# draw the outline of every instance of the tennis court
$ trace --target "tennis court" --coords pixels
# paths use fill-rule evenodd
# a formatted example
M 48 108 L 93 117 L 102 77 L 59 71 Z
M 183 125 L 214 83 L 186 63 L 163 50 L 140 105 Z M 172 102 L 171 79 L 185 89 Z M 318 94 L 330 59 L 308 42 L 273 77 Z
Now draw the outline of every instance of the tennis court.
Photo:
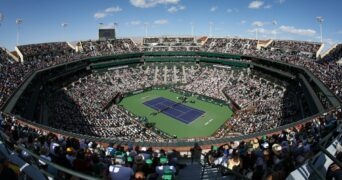
M 181 94 L 172 92 L 168 89 L 158 89 L 146 91 L 125 97 L 120 103 L 127 111 L 142 119 L 146 119 L 150 123 L 155 123 L 155 127 L 159 130 L 170 135 L 175 135 L 179 138 L 192 137 L 197 137 L 210 136 L 227 120 L 231 117 L 232 113 L 228 106 L 224 105 L 222 106 L 209 102 L 200 100 L 195 96 L 188 96 L 187 101 L 182 103 L 182 106 L 175 106 L 170 110 L 166 111 L 165 106 L 174 105 L 182 101 L 178 98 L 184 96 Z M 198 112 L 203 110 L 204 114 L 197 116 L 191 114 Z M 172 111 L 172 113 L 163 113 L 161 110 L 168 112 Z M 152 107 L 152 105 L 159 104 L 158 107 Z M 169 101 L 162 101 L 161 97 Z M 191 118 L 186 117 L 191 115 Z M 190 124 L 191 119 L 195 119 L 191 122 Z M 182 117 L 182 120 L 178 119 Z
M 191 123 L 193 121 L 206 112 L 190 107 L 189 107 L 181 103 L 178 103 L 168 99 L 161 97 L 157 97 L 157 98 L 144 102 L 143 104 L 158 111 L 159 112 L 164 113 L 164 114 L 180 121 L 187 124 Z

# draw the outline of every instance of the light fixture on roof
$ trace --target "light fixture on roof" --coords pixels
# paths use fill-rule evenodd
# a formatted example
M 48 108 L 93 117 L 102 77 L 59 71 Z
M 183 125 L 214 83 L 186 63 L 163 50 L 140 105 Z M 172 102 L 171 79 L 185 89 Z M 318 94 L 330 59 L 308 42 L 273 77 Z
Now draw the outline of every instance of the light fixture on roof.
M 273 20 L 272 23 L 275 27 L 276 26 L 278 25 L 278 22 L 275 20 Z M 275 28 L 274 33 L 274 40 L 276 40 L 277 32 Z
M 145 33 L 145 39 L 147 37 L 148 33 L 148 23 L 146 22 L 144 23 Z
M 113 24 L 113 28 L 116 29 L 118 25 L 118 23 L 114 22 Z
M 256 31 L 256 38 L 255 39 L 259 41 L 258 36 L 258 34 L 259 28 L 263 26 L 263 23 L 257 23 L 253 24 L 256 26 L 255 33 Z
M 212 30 L 213 22 L 209 22 L 209 37 L 212 37 Z
M 20 30 L 20 26 L 23 22 L 23 20 L 18 18 L 16 19 L 17 29 L 17 45 L 19 45 Z
M 100 22 L 99 25 L 99 29 L 101 29 L 104 24 L 105 23 Z
M 117 37 L 118 32 L 117 28 L 118 30 L 118 23 L 117 22 L 113 22 L 113 28 L 116 34 Z
M 23 23 L 23 20 L 21 19 L 16 19 L 16 24 L 19 25 Z
M 190 22 L 191 30 L 191 35 L 193 38 L 194 34 L 194 23 L 192 22 Z
M 66 23 L 61 23 L 61 27 L 64 28 L 68 26 L 68 24 Z
M 63 32 L 63 41 L 66 41 L 65 36 L 65 29 L 68 25 L 68 24 L 63 22 L 62 24 L 61 22 L 61 26 L 63 30 L 62 34 Z
M 320 40 L 322 44 L 323 42 L 323 38 L 322 27 L 324 20 L 325 19 L 321 16 L 317 16 L 316 19 L 320 26 Z

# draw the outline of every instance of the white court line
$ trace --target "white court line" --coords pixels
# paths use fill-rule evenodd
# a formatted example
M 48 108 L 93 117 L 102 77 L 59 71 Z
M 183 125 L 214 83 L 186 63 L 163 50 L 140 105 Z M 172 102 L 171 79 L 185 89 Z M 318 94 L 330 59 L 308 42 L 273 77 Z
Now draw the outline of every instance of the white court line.
M 209 120 L 203 125 L 206 126 L 214 120 L 212 119 Z
M 143 99 L 143 100 L 150 97 L 151 96 L 145 96 L 140 98 Z

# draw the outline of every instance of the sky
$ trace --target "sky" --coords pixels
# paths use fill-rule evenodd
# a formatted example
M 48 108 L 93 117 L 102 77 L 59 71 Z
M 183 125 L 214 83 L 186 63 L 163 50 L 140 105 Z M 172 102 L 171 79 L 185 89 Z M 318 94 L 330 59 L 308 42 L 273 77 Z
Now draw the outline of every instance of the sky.
M 321 16 L 324 20 L 322 25 L 323 39 L 324 43 L 328 45 L 342 42 L 342 0 L 220 0 L 0 0 L 0 46 L 13 50 L 17 42 L 17 32 L 19 32 L 19 44 L 27 44 L 58 41 L 71 41 L 97 39 L 97 33 L 101 23 L 103 23 L 102 28 L 111 27 L 116 23 L 117 37 L 143 37 L 147 29 L 147 36 L 160 36 L 164 35 L 175 36 L 192 34 L 192 29 L 195 36 L 209 36 L 211 26 L 211 35 L 216 37 L 231 36 L 237 36 L 247 38 L 256 38 L 256 28 L 260 39 L 288 39 L 312 41 L 320 42 L 320 26 L 315 17 Z M 17 19 L 23 20 L 20 25 L 15 24 Z M 62 24 L 66 24 L 63 28 Z

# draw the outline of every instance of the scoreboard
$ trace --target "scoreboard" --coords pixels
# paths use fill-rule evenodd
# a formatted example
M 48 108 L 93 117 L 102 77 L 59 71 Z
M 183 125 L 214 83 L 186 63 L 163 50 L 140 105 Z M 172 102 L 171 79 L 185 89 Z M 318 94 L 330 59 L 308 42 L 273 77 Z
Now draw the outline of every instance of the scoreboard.
M 99 29 L 99 40 L 111 40 L 115 39 L 115 29 L 113 28 L 111 29 Z

